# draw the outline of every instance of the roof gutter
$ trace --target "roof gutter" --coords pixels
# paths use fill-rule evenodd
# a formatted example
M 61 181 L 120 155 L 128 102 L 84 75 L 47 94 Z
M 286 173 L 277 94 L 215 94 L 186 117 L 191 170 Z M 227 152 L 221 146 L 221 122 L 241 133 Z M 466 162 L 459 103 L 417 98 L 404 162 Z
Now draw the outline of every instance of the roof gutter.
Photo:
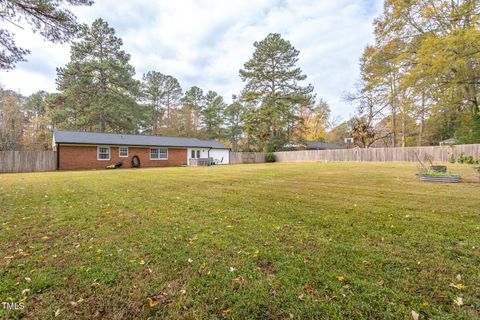
M 198 146 L 189 146 L 167 145 L 149 145 L 127 144 L 106 143 L 92 142 L 94 143 L 81 142 L 83 143 L 75 142 L 57 142 L 57 145 L 61 144 L 68 145 L 91 145 L 98 146 L 96 145 L 115 146 L 122 146 L 143 147 L 157 147 L 178 148 L 199 148 L 220 149 L 231 149 L 227 147 L 226 146 L 222 148 L 221 147 L 215 148 L 216 147 Z

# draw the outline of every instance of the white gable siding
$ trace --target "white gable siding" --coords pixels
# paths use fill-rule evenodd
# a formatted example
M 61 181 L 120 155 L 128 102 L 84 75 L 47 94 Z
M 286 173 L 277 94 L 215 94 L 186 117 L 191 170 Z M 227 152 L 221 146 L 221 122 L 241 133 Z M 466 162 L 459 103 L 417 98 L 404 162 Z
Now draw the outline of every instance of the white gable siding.
M 213 158 L 214 162 L 217 164 L 229 164 L 229 150 L 227 149 L 211 149 L 210 152 L 210 157 Z
M 218 149 L 200 148 L 188 148 L 187 151 L 187 156 L 189 166 L 190 164 L 190 159 L 192 159 L 192 150 L 195 151 L 195 158 L 197 158 L 197 150 L 200 150 L 200 158 L 209 158 L 207 157 L 213 158 L 213 161 L 217 164 L 229 164 L 229 149 Z

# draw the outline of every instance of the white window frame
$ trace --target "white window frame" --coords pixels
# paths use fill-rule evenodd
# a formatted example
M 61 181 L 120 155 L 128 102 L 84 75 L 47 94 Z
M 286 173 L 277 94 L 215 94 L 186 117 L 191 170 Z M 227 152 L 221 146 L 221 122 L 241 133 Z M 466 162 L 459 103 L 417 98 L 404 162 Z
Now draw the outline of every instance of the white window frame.
M 119 157 L 122 158 L 128 158 L 129 154 L 129 148 L 124 146 L 120 146 L 122 147 L 119 147 Z M 121 150 L 123 149 L 121 148 L 126 149 L 126 155 L 122 155 Z
M 110 146 L 97 146 L 97 160 L 102 161 L 109 161 L 111 157 L 111 153 Z M 102 158 L 100 158 L 100 148 L 104 148 L 108 150 L 108 159 Z
M 150 155 L 149 153 L 150 160 L 168 160 L 168 156 L 169 152 L 168 153 L 168 148 L 156 147 L 158 148 L 150 148 Z M 166 152 L 166 158 L 160 158 L 160 150 L 165 150 Z M 157 153 L 159 158 L 152 158 L 152 150 L 157 150 Z

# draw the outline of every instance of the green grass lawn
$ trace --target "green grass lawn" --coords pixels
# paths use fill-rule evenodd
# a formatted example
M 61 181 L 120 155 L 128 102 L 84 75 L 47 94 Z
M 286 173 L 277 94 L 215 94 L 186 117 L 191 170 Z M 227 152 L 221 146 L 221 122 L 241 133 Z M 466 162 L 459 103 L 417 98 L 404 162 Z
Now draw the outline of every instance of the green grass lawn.
M 472 319 L 480 317 L 480 184 L 469 183 L 455 184 L 422 183 L 417 180 L 415 164 L 310 163 L 306 164 L 266 164 L 187 168 L 6 174 L 0 175 L 0 302 L 25 302 L 25 309 L 13 311 L 0 310 L 1 318 L 60 319 L 104 318 L 109 319 L 161 318 L 184 319 L 411 319 L 413 310 L 423 319 Z M 458 164 L 451 170 L 473 179 L 472 167 Z

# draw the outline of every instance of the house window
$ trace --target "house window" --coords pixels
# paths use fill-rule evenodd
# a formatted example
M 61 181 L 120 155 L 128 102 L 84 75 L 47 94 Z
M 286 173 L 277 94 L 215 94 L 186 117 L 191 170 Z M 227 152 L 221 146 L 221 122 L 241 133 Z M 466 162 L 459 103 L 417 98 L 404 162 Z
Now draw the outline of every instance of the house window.
M 150 160 L 167 160 L 168 158 L 168 149 L 162 148 L 151 148 L 150 151 Z
M 110 160 L 110 147 L 103 147 L 99 146 L 97 149 L 97 160 Z
M 191 158 L 195 158 L 195 150 L 191 150 Z
M 197 150 L 196 152 L 197 154 L 197 158 L 200 158 L 200 150 Z
M 128 157 L 128 147 L 119 147 L 119 157 Z

